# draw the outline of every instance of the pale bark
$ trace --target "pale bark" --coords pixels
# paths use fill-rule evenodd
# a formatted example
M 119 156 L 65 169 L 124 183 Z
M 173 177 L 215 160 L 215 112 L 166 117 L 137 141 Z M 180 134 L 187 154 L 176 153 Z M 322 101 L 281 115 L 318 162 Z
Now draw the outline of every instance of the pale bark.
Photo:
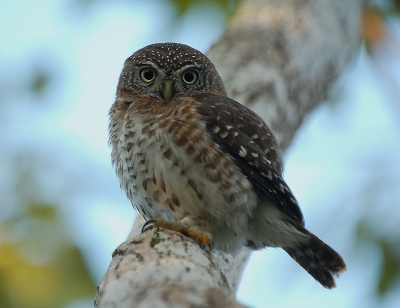
M 310 111 L 327 97 L 329 88 L 358 50 L 360 44 L 359 27 L 361 10 L 364 0 L 252 0 L 241 2 L 231 19 L 225 33 L 208 53 L 225 83 L 229 95 L 257 112 L 272 129 L 282 149 L 286 149 L 297 129 Z M 127 241 L 116 249 L 111 264 L 100 285 L 95 305 L 101 307 L 244 307 L 235 301 L 234 296 L 249 252 L 244 249 L 236 256 L 217 252 L 209 253 L 204 251 L 193 241 L 179 234 L 164 230 L 156 229 L 139 235 L 143 220 L 139 217 Z

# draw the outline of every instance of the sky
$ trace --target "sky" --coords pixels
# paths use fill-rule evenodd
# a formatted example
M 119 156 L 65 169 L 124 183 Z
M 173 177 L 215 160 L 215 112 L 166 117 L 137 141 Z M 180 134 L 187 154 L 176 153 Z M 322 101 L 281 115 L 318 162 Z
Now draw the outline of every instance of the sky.
M 135 212 L 121 190 L 110 161 L 110 149 L 108 145 L 108 111 L 115 97 L 116 84 L 125 59 L 138 49 L 151 43 L 170 41 L 181 42 L 205 52 L 224 31 L 225 19 L 221 12 L 200 6 L 189 11 L 180 22 L 173 22 L 174 9 L 164 1 L 107 2 L 100 1 L 86 9 L 79 9 L 69 1 L 38 0 L 34 1 L 0 1 L 0 99 L 6 104 L 0 104 L 0 120 L 4 128 L 0 133 L 2 170 L 0 176 L 0 219 L 13 211 L 14 199 L 5 193 L 16 183 L 10 166 L 18 153 L 24 152 L 44 161 L 52 168 L 40 174 L 38 185 L 47 188 L 44 197 L 48 202 L 56 200 L 61 193 L 65 196 L 60 206 L 68 226 L 68 231 L 79 247 L 83 249 L 94 279 L 99 282 L 107 268 L 113 251 L 126 237 L 133 222 Z M 356 242 L 355 230 L 360 221 L 366 221 L 377 235 L 389 237 L 398 229 L 400 190 L 400 55 L 389 41 L 370 58 L 364 49 L 353 60 L 333 88 L 329 102 L 322 103 L 306 119 L 285 155 L 285 178 L 301 205 L 309 229 L 341 253 L 348 265 L 348 270 L 337 282 L 338 288 L 326 291 L 281 250 L 271 249 L 253 254 L 244 274 L 238 293 L 238 300 L 252 307 L 301 307 L 376 307 L 395 307 L 400 300 L 400 284 L 379 303 L 374 295 L 381 256 L 372 244 Z M 55 74 L 45 95 L 34 98 L 18 89 L 27 85 L 29 78 L 38 69 L 48 70 Z M 391 34 L 394 41 L 400 42 L 400 22 L 395 20 L 391 24 Z M 67 183 L 58 174 L 67 174 L 72 183 Z

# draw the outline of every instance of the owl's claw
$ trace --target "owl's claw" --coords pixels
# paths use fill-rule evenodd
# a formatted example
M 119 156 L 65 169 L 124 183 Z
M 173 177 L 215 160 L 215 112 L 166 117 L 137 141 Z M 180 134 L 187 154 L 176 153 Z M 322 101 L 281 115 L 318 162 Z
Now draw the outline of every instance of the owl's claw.
M 188 226 L 179 221 L 177 222 L 172 222 L 164 220 L 160 218 L 156 219 L 147 221 L 142 228 L 142 233 L 143 233 L 154 228 L 160 228 L 178 232 L 186 236 L 191 238 L 197 242 L 203 250 L 210 252 L 214 249 L 214 242 L 211 234 L 197 230 L 195 227 Z
M 200 248 L 203 250 L 208 252 L 211 253 L 214 247 L 214 242 L 212 238 L 211 237 L 211 242 L 207 244 L 200 244 Z
M 156 220 L 148 220 L 143 226 L 141 230 L 142 235 L 145 232 L 154 228 L 154 223 L 155 225 Z

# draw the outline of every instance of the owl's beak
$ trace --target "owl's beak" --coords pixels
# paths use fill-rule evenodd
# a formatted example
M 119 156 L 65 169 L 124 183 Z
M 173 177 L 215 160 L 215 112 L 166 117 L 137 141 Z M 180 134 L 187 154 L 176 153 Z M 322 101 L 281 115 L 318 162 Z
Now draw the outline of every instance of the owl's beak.
M 174 82 L 171 80 L 164 80 L 163 85 L 162 91 L 162 95 L 164 99 L 166 104 L 168 104 L 170 101 L 173 94 L 173 88 Z

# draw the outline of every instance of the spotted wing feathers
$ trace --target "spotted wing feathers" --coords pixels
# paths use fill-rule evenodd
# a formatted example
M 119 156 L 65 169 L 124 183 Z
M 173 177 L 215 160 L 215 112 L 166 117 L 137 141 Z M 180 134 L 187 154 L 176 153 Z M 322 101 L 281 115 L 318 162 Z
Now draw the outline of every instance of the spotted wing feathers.
M 303 217 L 298 204 L 292 193 L 282 177 L 282 162 L 278 153 L 276 141 L 268 127 L 260 117 L 248 108 L 233 100 L 227 97 L 211 94 L 203 94 L 196 97 L 199 104 L 200 113 L 204 116 L 207 123 L 207 129 L 212 139 L 224 149 L 235 161 L 238 167 L 248 178 L 258 191 L 265 194 L 279 205 L 283 211 L 287 213 L 289 219 L 304 225 Z

